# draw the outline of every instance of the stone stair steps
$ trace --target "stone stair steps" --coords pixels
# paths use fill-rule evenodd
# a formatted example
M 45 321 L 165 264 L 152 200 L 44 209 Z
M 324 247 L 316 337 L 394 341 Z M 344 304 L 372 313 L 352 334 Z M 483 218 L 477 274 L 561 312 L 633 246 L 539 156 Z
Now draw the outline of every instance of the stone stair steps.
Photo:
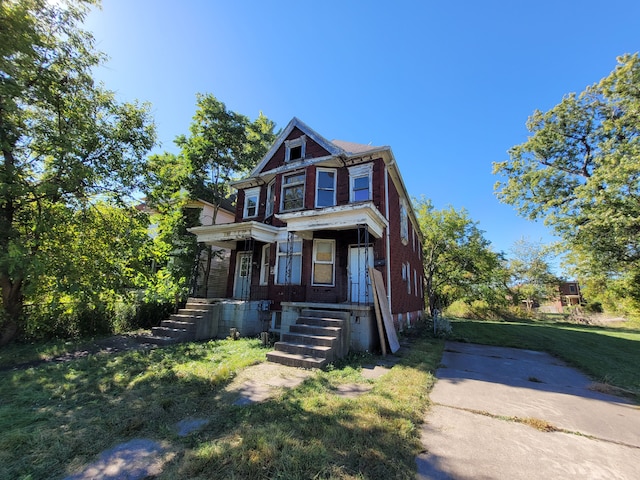
M 282 336 L 282 341 L 289 343 L 306 343 L 312 345 L 316 345 L 327 346 L 331 347 L 335 342 L 335 337 L 329 336 L 325 336 L 315 335 L 300 333 L 284 333 Z
M 137 340 L 142 343 L 154 343 L 160 345 L 164 345 L 181 342 L 195 340 L 198 327 L 198 322 L 205 321 L 215 307 L 214 302 L 208 299 L 200 299 L 190 298 L 187 302 L 185 308 L 181 308 L 177 313 L 170 314 L 169 318 L 162 321 L 160 326 L 151 328 L 151 334 L 138 335 Z
M 316 345 L 312 345 L 304 343 L 294 343 L 290 342 L 284 343 L 280 342 L 276 342 L 274 346 L 276 351 L 281 351 L 308 356 L 312 356 L 320 358 L 329 358 L 332 352 L 332 348 L 330 346 Z
M 329 363 L 327 359 L 323 358 L 279 351 L 272 351 L 267 354 L 268 360 L 273 362 L 295 367 L 308 368 L 322 368 Z
M 295 324 L 289 326 L 289 331 L 282 333 L 281 340 L 274 345 L 274 351 L 267 353 L 267 359 L 273 362 L 291 366 L 306 368 L 323 368 L 329 363 L 334 361 L 344 354 L 344 349 L 342 348 L 345 322 L 349 321 L 349 313 L 319 310 L 303 309 Z

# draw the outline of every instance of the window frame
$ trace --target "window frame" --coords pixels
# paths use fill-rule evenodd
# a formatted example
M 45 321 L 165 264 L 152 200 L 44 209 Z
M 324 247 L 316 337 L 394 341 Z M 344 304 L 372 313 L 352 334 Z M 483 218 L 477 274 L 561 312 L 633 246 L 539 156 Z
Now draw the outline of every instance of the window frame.
M 349 199 L 350 203 L 362 202 L 367 201 L 371 201 L 373 197 L 372 187 L 373 183 L 372 179 L 373 167 L 373 163 L 369 163 L 349 168 Z M 363 178 L 368 177 L 368 198 L 363 200 L 364 199 L 356 200 L 355 197 L 356 190 L 355 187 L 355 181 L 360 178 Z
M 306 179 L 306 171 L 302 170 L 302 171 L 293 172 L 288 174 L 283 174 L 282 177 L 281 193 L 280 210 L 282 212 L 286 212 L 299 210 L 304 209 L 305 205 Z M 302 187 L 301 204 L 299 207 L 289 208 L 285 208 L 285 204 L 286 198 L 285 192 L 287 189 L 299 187 L 301 185 Z M 302 181 L 287 184 L 286 179 L 290 177 L 294 177 L 296 176 L 304 178 Z
M 315 204 L 314 202 L 315 208 L 326 208 L 336 206 L 337 198 L 337 170 L 332 168 L 317 168 L 316 173 Z M 329 191 L 329 189 L 320 187 L 320 175 L 323 173 L 329 173 L 333 174 L 333 188 L 331 189 L 332 195 L 332 203 L 329 205 L 319 205 L 319 191 Z
M 281 258 L 284 260 L 286 269 L 287 245 L 289 241 L 285 240 L 276 242 L 276 250 L 275 273 L 274 284 L 279 285 L 287 285 L 285 277 L 285 282 L 280 283 L 280 270 L 281 266 L 280 262 Z M 299 243 L 300 247 L 298 252 L 295 251 L 295 246 L 291 256 L 298 258 L 300 263 L 300 269 L 299 267 L 300 276 L 297 280 L 297 283 L 292 277 L 290 285 L 302 285 L 302 256 L 304 245 L 302 239 L 296 236 L 292 241 L 294 243 Z M 281 251 L 281 246 L 284 246 L 284 251 Z
M 246 189 L 245 194 L 243 210 L 243 218 L 254 218 L 258 216 L 259 210 L 260 187 L 253 187 L 255 188 Z M 249 214 L 249 201 L 251 198 L 255 198 L 255 213 L 252 215 Z
M 271 244 L 268 243 L 262 246 L 261 257 L 260 282 L 260 286 L 264 286 L 268 285 L 269 281 L 270 263 L 270 252 Z
M 312 285 L 314 286 L 335 287 L 336 258 L 336 241 L 333 239 L 314 239 L 313 243 L 312 266 Z M 331 265 L 331 283 L 317 283 L 315 277 L 316 265 Z M 318 250 L 318 245 L 322 243 L 330 244 L 331 248 L 331 260 L 329 261 L 318 260 L 317 256 Z
M 302 135 L 302 136 L 296 139 L 288 140 L 285 141 L 285 163 L 296 161 L 304 160 L 306 157 L 306 135 Z M 291 158 L 291 151 L 297 147 L 301 147 L 301 153 L 300 157 Z
M 275 212 L 275 179 L 268 183 L 266 191 L 265 213 L 265 217 L 271 217 Z

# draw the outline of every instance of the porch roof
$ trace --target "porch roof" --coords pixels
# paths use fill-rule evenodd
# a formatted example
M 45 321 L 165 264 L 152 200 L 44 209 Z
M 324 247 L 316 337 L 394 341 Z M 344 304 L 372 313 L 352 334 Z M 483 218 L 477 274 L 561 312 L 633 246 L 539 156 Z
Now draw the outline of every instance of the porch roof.
M 366 225 L 372 235 L 376 238 L 383 238 L 384 228 L 388 226 L 388 222 L 371 201 L 325 208 L 300 211 L 275 215 L 277 218 L 286 223 L 287 231 L 294 232 L 303 238 L 311 237 L 313 231 L 324 230 L 341 230 L 354 229 L 361 225 Z
M 254 221 L 235 223 L 205 226 L 194 227 L 186 229 L 191 233 L 197 235 L 197 241 L 223 248 L 236 249 L 237 243 L 248 239 L 252 239 L 267 243 L 272 243 L 276 241 L 278 234 L 282 229 L 258 222 Z

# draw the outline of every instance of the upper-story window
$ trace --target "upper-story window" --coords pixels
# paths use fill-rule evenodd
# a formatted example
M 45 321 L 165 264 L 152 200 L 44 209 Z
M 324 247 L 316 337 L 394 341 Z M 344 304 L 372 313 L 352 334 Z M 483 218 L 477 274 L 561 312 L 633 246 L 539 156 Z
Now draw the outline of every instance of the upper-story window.
M 274 212 L 275 202 L 275 179 L 268 184 L 266 194 L 266 199 L 265 216 L 267 217 L 271 216 Z
M 336 205 L 336 169 L 331 169 L 319 168 L 316 173 L 316 197 L 315 204 L 316 208 L 328 207 Z
M 304 159 L 306 154 L 306 136 L 304 135 L 296 139 L 290 140 L 285 141 L 285 162 L 287 162 Z
M 305 172 L 298 172 L 287 175 L 283 175 L 282 186 L 282 192 L 281 199 L 282 197 L 281 211 L 286 211 L 300 209 L 304 207 Z
M 372 165 L 370 162 L 369 164 L 361 165 L 349 168 L 350 182 L 350 202 L 354 202 L 367 201 L 372 199 Z
M 254 217 L 258 215 L 258 205 L 260 190 L 260 186 L 255 188 L 245 190 L 245 198 L 243 214 L 243 218 L 249 218 Z
M 402 198 L 400 201 L 400 230 L 401 240 L 404 245 L 408 245 L 409 236 L 408 217 L 406 201 Z

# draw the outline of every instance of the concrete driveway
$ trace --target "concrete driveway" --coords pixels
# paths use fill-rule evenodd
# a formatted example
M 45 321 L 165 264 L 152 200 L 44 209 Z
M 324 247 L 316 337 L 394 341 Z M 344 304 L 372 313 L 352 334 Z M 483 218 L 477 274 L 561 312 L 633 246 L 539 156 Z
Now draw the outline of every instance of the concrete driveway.
M 545 353 L 516 349 L 447 342 L 435 385 L 430 395 L 433 403 L 422 429 L 422 440 L 426 451 L 417 458 L 418 479 L 640 479 L 640 408 L 624 399 L 591 390 L 592 380 L 559 360 Z

